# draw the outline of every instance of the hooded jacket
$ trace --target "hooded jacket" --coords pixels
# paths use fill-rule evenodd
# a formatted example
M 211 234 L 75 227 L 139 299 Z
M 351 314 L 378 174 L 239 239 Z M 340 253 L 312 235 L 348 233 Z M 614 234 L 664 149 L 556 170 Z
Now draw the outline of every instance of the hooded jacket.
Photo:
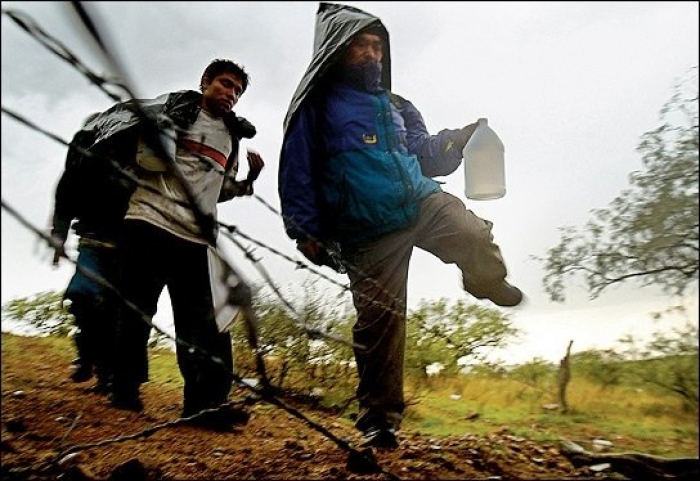
M 344 49 L 356 33 L 370 26 L 375 26 L 380 29 L 386 42 L 382 62 L 382 85 L 386 90 L 391 90 L 391 68 L 389 34 L 379 18 L 354 7 L 338 4 L 320 2 L 316 18 L 312 59 L 295 92 L 284 120 L 284 131 L 286 132 L 292 117 L 313 88 L 333 64 L 338 60 Z
M 324 241 L 337 241 L 344 247 L 352 247 L 415 223 L 422 200 L 441 189 L 439 184 L 428 176 L 446 175 L 455 170 L 461 161 L 461 152 L 451 148 L 458 131 L 445 130 L 434 136 L 429 135 L 421 115 L 411 102 L 391 92 L 391 62 L 388 31 L 378 18 L 354 7 L 321 2 L 317 13 L 312 59 L 292 99 L 285 119 L 278 183 L 286 232 L 293 239 L 314 238 Z M 381 69 L 371 89 L 361 87 L 340 75 L 339 61 L 353 37 L 368 27 L 384 38 L 384 45 Z

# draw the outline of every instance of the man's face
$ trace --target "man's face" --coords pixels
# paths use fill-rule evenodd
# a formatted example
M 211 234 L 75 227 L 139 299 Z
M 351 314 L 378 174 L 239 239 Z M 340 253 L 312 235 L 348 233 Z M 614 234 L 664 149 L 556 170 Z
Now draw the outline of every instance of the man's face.
M 381 62 L 383 55 L 383 40 L 379 35 L 367 33 L 360 33 L 355 35 L 345 52 L 344 57 L 344 62 L 349 65 L 357 65 L 368 62 Z
M 202 106 L 205 110 L 215 117 L 221 117 L 232 110 L 238 101 L 243 91 L 243 85 L 241 79 L 232 73 L 226 72 L 218 75 L 214 78 L 203 83 L 203 92 Z

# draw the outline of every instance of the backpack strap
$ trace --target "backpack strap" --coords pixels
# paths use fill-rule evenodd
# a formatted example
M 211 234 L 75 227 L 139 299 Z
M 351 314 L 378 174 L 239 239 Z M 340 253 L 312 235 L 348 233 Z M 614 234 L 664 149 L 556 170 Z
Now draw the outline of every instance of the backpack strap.
M 389 98 L 391 103 L 402 113 L 406 102 L 404 98 L 399 95 L 392 92 L 388 92 Z

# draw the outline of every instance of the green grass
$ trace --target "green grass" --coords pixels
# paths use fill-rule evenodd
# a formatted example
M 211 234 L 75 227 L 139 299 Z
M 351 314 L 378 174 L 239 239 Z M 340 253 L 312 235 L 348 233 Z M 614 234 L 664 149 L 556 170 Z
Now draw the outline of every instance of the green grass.
M 153 351 L 149 352 L 149 377 L 152 383 L 164 384 L 174 388 L 182 388 L 184 384 L 178 368 L 175 354 L 168 350 L 161 350 Z
M 76 351 L 72 339 L 63 337 L 25 337 L 2 332 L 2 352 L 3 364 L 6 357 L 11 356 L 16 359 L 22 359 L 36 355 L 36 348 L 49 352 L 51 356 L 55 356 L 68 365 L 76 356 Z M 169 385 L 176 388 L 180 388 L 184 385 L 178 368 L 175 354 L 171 351 L 165 350 L 150 350 L 149 355 L 149 376 L 152 383 Z
M 403 428 L 438 436 L 473 434 L 486 434 L 504 429 L 514 435 L 544 442 L 557 442 L 561 437 L 577 442 L 589 450 L 587 443 L 598 437 L 612 441 L 616 452 L 635 451 L 670 457 L 698 457 L 698 420 L 696 412 L 684 412 L 677 398 L 636 390 L 632 396 L 629 388 L 610 388 L 601 393 L 599 387 L 583 380 L 572 380 L 567 390 L 568 412 L 564 414 L 558 410 L 546 410 L 541 406 L 554 402 L 549 393 L 557 389 L 546 390 L 542 393 L 524 392 L 522 383 L 507 379 L 474 379 L 465 377 L 443 384 L 433 382 L 430 389 L 420 391 L 419 402 L 409 406 Z M 456 399 L 451 398 L 455 394 L 462 396 Z

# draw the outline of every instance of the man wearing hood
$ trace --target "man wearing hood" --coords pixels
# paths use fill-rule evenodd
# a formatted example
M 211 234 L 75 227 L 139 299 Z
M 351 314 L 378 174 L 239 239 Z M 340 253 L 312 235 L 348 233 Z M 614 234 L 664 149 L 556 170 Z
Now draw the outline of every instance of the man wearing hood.
M 397 448 L 396 434 L 404 412 L 403 375 L 408 269 L 413 246 L 424 249 L 447 263 L 455 263 L 461 271 L 465 291 L 480 299 L 488 299 L 500 306 L 516 306 L 522 301 L 522 292 L 505 280 L 507 273 L 499 248 L 493 241 L 490 222 L 475 216 L 459 199 L 443 191 L 433 177 L 447 175 L 455 171 L 462 161 L 462 150 L 476 128 L 476 123 L 430 135 L 420 113 L 411 102 L 391 92 L 389 34 L 379 18 L 354 7 L 320 2 L 316 20 L 314 56 L 293 97 L 285 119 L 278 180 L 285 229 L 290 238 L 296 240 L 297 248 L 314 264 L 336 266 L 332 260 L 339 254 L 341 269 L 347 271 L 357 315 L 353 336 L 359 379 L 357 394 L 360 410 L 355 424 L 371 447 Z

